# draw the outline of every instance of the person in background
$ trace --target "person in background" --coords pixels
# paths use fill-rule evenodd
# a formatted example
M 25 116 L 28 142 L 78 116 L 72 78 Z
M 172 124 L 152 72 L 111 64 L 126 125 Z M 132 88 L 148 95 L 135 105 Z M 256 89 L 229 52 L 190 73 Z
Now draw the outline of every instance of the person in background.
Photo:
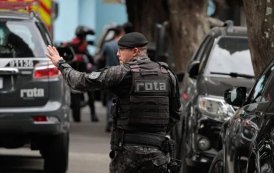
M 127 34 L 133 32 L 133 24 L 131 22 L 127 22 L 123 24 L 123 27 L 126 35 Z
M 83 57 L 83 63 L 79 64 L 77 64 L 77 68 L 75 67 L 74 67 L 72 63 L 71 65 L 75 70 L 75 68 L 79 71 L 84 72 L 91 72 L 92 64 L 94 64 L 94 59 L 92 55 L 89 52 L 87 48 L 89 43 L 86 38 L 88 34 L 89 35 L 94 35 L 95 33 L 93 30 L 85 26 L 78 26 L 75 32 L 76 37 L 72 39 L 69 43 L 65 43 L 64 45 L 68 45 L 72 47 L 76 55 L 78 54 L 82 54 L 86 55 L 87 59 L 84 59 Z M 99 120 L 96 114 L 95 106 L 94 101 L 94 96 L 92 91 L 89 91 L 87 92 L 88 96 L 88 104 L 90 108 L 91 117 L 91 121 L 94 122 L 98 122 Z
M 105 60 L 106 60 L 106 67 L 119 65 L 119 60 L 117 56 L 118 49 L 118 45 L 117 43 L 120 38 L 125 34 L 124 32 L 124 28 L 121 26 L 117 26 L 114 30 L 115 33 L 114 38 L 114 39 L 110 41 L 105 43 L 102 50 L 102 55 Z M 107 119 L 106 132 L 111 132 L 112 120 L 113 122 L 112 117 L 110 114 L 110 109 L 112 105 L 112 101 L 115 97 L 116 99 L 116 95 L 114 94 L 109 90 L 107 90 Z

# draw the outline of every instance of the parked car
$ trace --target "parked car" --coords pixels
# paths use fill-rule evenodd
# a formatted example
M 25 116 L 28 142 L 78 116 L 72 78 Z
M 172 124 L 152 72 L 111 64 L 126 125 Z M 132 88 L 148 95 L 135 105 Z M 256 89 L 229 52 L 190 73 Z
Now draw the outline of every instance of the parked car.
M 227 121 L 223 125 L 220 134 L 218 153 L 211 164 L 210 173 L 222 173 L 226 172 L 237 173 L 245 172 L 250 173 L 273 173 L 274 171 L 274 128 L 274 76 L 274 61 L 272 61 L 265 69 L 249 93 L 246 98 L 247 89 L 244 87 L 235 87 L 226 91 L 224 98 L 227 103 L 231 105 L 240 107 L 236 113 Z
M 28 146 L 33 150 L 39 150 L 44 159 L 44 168 L 46 172 L 53 173 L 65 173 L 67 169 L 68 165 L 69 131 L 70 89 L 65 83 L 59 71 L 49 60 L 45 55 L 47 45 L 52 45 L 52 40 L 50 34 L 41 20 L 34 12 L 28 14 L 16 12 L 2 12 L 0 14 L 0 147 L 12 149 Z M 67 60 L 71 60 L 74 56 L 72 48 L 66 47 L 59 47 L 59 53 Z
M 182 113 L 181 120 L 173 130 L 170 136 L 176 141 L 176 152 L 175 157 L 183 161 L 181 172 L 187 172 L 196 166 L 196 169 L 203 168 L 202 170 L 207 171 L 213 158 L 217 154 L 218 138 L 222 123 L 231 117 L 235 112 L 235 108 L 225 102 L 222 96 L 224 91 L 236 85 L 244 86 L 249 90 L 254 83 L 254 73 L 250 53 L 248 46 L 247 31 L 246 27 L 235 27 L 232 22 L 227 21 L 225 27 L 216 27 L 211 29 L 195 53 L 187 67 L 187 71 L 181 84 Z

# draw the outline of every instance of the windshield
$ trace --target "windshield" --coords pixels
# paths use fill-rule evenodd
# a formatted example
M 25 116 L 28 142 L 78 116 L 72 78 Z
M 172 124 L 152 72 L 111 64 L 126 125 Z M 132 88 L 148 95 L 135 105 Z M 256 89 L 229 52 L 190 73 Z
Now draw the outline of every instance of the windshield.
M 216 73 L 224 73 L 228 74 L 233 73 L 254 76 L 254 71 L 253 69 L 251 57 L 248 45 L 248 39 L 246 38 L 240 38 L 222 37 L 218 42 L 213 49 L 212 53 L 209 59 L 209 61 L 207 65 L 207 73 L 208 73 L 212 75 L 221 75 Z
M 15 58 L 32 57 L 45 57 L 46 47 L 46 45 L 37 27 L 34 22 L 30 21 L 18 20 L 0 20 L 0 58 L 11 58 L 11 57 Z

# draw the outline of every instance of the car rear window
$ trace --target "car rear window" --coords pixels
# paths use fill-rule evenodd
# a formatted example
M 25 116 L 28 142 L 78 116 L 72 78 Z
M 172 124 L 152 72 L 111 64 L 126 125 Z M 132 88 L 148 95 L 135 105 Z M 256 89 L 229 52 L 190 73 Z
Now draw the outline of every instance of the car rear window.
M 222 37 L 214 47 L 210 56 L 209 61 L 207 65 L 207 73 L 210 74 L 211 72 L 224 73 L 236 73 L 249 75 L 254 76 L 254 72 L 250 53 L 248 45 L 248 39 L 246 38 L 226 37 Z
M 36 25 L 33 21 L 19 20 L 0 20 L 0 58 L 13 58 L 36 57 L 45 57 L 46 47 L 46 45 Z

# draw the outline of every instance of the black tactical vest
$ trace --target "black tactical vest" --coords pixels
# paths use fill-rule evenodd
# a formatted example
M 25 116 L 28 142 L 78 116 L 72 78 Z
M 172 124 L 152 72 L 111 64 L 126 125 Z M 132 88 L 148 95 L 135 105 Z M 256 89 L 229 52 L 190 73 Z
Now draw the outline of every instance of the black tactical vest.
M 117 127 L 122 130 L 128 131 L 161 132 L 166 132 L 166 128 L 169 122 L 169 98 L 170 88 L 168 72 L 167 73 L 168 66 L 164 63 L 156 63 L 151 61 L 145 60 L 140 60 L 132 62 L 127 62 L 130 66 L 132 75 L 132 85 L 131 90 L 128 96 L 123 98 L 118 98 L 118 102 L 117 104 L 118 108 Z

